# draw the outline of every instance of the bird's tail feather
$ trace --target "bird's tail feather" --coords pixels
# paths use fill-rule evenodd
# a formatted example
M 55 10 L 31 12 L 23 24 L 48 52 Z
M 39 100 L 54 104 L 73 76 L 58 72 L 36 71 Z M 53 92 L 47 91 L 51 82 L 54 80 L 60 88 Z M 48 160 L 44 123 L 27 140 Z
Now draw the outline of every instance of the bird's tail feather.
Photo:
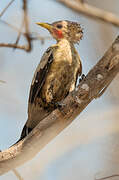
M 26 137 L 32 130 L 32 128 L 27 127 L 26 124 L 25 124 L 22 131 L 19 141 Z

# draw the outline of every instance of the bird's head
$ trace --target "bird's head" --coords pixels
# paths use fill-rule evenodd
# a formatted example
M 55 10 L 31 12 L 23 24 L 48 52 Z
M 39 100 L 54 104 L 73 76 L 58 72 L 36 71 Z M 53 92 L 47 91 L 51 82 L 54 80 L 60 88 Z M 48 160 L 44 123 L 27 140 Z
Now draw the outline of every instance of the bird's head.
M 65 20 L 63 21 L 58 21 L 51 24 L 47 23 L 39 23 L 41 22 L 36 23 L 36 24 L 41 26 L 45 28 L 50 32 L 53 37 L 54 38 L 58 41 L 62 39 L 66 39 L 71 42 L 73 43 L 77 43 L 81 40 L 83 35 L 83 31 L 79 23 L 69 21 Z

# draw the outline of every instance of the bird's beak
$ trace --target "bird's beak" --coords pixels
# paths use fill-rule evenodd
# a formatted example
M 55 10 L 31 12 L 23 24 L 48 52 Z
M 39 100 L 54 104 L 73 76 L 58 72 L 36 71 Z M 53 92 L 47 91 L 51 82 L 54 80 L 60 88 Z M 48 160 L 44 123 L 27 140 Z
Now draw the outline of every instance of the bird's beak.
M 45 28 L 50 31 L 52 30 L 52 25 L 47 23 L 45 23 L 37 22 L 36 24 L 41 26 Z

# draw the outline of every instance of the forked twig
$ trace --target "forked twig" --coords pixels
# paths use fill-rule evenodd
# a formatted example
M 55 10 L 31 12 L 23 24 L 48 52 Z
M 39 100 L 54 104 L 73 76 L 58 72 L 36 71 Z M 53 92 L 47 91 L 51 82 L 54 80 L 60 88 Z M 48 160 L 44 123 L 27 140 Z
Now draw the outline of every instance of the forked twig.
M 25 27 L 25 33 L 21 33 L 23 32 L 20 30 L 18 30 L 19 34 L 18 36 L 18 40 L 17 41 L 19 40 L 21 34 L 23 34 L 25 37 L 27 41 L 27 45 L 18 45 L 16 42 L 12 44 L 13 43 L 0 43 L 0 47 L 4 47 L 15 48 L 24 50 L 28 52 L 32 51 L 31 50 L 31 45 L 32 39 L 30 37 L 29 27 L 28 18 L 27 2 L 27 1 L 28 0 L 23 0 L 23 9 L 24 15 L 23 19 Z M 8 25 L 11 26 L 13 29 L 13 26 L 12 25 Z M 7 6 L 4 11 L 5 13 L 5 11 L 7 8 Z M 10 3 L 8 7 L 12 4 Z M 4 22 L 4 23 L 8 24 L 9 23 Z

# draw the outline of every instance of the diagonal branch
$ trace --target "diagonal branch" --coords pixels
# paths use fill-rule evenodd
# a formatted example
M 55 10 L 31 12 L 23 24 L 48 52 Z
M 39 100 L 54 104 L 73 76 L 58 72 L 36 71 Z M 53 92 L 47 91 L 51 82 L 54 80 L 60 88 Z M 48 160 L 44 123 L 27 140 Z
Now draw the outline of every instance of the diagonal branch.
M 16 169 L 14 169 L 12 170 L 18 179 L 19 180 L 24 180 L 21 176 Z
M 117 74 L 119 71 L 119 35 L 117 38 L 105 54 L 101 59 L 89 72 L 86 76 L 86 78 L 82 80 L 77 88 L 78 89 L 74 91 L 70 94 L 64 99 L 63 104 L 66 104 L 62 108 L 54 110 L 51 114 L 40 122 L 37 127 L 33 129 L 33 130 L 26 138 L 15 145 L 14 145 L 8 149 L 2 152 L 0 152 L 0 173 L 1 175 L 6 172 L 22 164 L 31 159 L 49 142 L 55 137 L 74 120 L 85 108 L 91 101 L 98 97 L 103 90 L 108 86 Z
M 95 180 L 108 180 L 109 178 L 118 177 L 119 177 L 119 174 L 113 174 L 115 175 L 108 176 L 101 178 L 95 178 Z
M 22 31 L 22 30 L 24 26 L 24 21 L 23 19 L 20 27 L 20 31 L 19 29 L 18 34 L 15 44 L 16 45 L 18 45 L 18 43 L 22 34 L 23 34 Z M 24 33 L 24 35 L 25 35 L 25 34 Z M 16 48 L 15 47 L 15 49 L 16 49 Z
M 105 22 L 107 22 L 116 26 L 119 27 L 119 17 L 116 15 L 110 12 L 97 8 L 93 6 L 89 5 L 88 4 L 83 2 L 83 3 L 80 1 L 77 2 L 77 0 L 56 0 L 59 2 L 70 8 L 75 11 L 83 14 L 87 16 L 92 18 L 101 20 Z
M 11 5 L 15 0 L 11 0 L 8 4 L 3 10 L 0 14 L 0 16 L 1 18 L 6 11 Z

